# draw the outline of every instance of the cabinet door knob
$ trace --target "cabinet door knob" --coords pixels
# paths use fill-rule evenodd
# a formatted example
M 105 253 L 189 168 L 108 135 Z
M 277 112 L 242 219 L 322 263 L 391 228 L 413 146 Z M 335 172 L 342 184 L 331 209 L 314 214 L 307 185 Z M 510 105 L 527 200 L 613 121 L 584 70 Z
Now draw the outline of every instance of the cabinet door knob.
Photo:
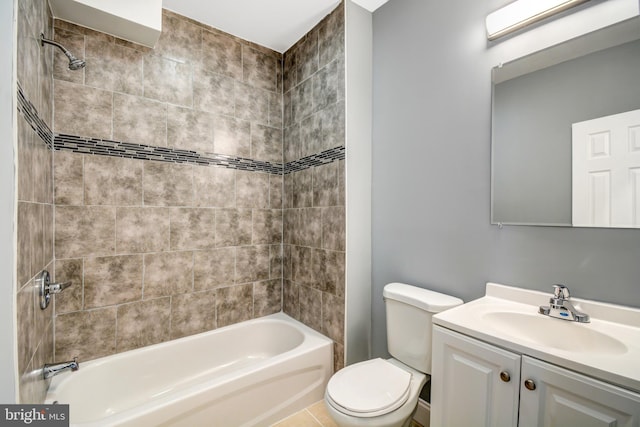
M 510 375 L 507 371 L 503 371 L 501 372 L 500 373 L 500 379 L 504 382 L 510 382 Z
M 532 391 L 536 389 L 536 385 L 534 381 L 532 379 L 528 379 L 524 381 L 524 384 L 527 389 Z

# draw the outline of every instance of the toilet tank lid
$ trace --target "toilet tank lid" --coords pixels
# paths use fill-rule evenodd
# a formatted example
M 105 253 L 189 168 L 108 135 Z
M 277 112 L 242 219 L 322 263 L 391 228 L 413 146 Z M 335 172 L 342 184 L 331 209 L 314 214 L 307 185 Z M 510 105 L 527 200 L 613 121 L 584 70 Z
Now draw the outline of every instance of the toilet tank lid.
M 415 286 L 399 283 L 390 283 L 385 286 L 383 290 L 383 297 L 408 304 L 432 313 L 437 313 L 450 308 L 463 304 L 463 301 L 459 298 Z

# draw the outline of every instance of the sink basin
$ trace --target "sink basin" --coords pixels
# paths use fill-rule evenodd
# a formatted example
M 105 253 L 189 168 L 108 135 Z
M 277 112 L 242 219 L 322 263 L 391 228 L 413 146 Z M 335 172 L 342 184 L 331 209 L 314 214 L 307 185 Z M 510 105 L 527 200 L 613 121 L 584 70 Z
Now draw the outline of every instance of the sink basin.
M 535 313 L 505 312 L 491 312 L 483 314 L 482 319 L 495 330 L 510 337 L 524 340 L 536 345 L 551 347 L 559 350 L 573 352 L 589 352 L 593 354 L 624 354 L 629 350 L 624 343 L 602 332 L 590 328 L 590 324 L 585 324 L 553 318 Z

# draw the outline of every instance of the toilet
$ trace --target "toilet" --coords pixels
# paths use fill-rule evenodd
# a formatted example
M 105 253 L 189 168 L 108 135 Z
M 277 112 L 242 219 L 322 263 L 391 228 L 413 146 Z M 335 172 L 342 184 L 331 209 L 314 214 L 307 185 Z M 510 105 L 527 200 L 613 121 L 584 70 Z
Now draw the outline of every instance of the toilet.
M 328 412 L 336 424 L 341 427 L 361 426 L 376 427 L 393 427 L 408 426 L 416 408 L 420 392 L 431 370 L 431 355 L 432 315 L 464 303 L 459 298 L 401 283 L 389 283 L 384 288 L 383 293 L 386 309 L 387 337 L 387 346 L 392 358 L 386 359 L 377 358 L 357 363 L 346 367 L 335 373 L 329 381 L 325 393 L 325 401 Z

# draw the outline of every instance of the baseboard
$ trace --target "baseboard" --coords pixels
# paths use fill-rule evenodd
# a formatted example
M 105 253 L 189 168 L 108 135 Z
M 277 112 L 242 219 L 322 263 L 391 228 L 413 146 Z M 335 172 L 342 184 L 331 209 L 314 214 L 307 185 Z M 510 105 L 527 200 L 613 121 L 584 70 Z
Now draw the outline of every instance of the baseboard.
M 430 427 L 430 404 L 422 399 L 419 399 L 416 411 L 413 418 L 419 424 L 424 427 Z

